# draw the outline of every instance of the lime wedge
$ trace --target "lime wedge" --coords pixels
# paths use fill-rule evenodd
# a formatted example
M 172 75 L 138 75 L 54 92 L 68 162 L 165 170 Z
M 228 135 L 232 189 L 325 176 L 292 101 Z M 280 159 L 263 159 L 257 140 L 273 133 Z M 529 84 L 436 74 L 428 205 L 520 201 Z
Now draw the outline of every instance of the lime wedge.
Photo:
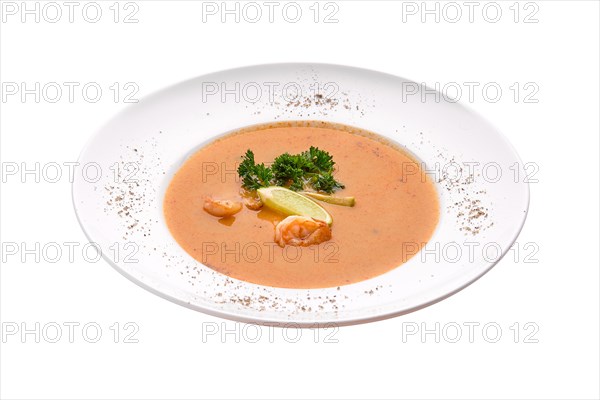
M 332 204 L 346 206 L 350 207 L 354 207 L 355 203 L 355 198 L 351 196 L 347 197 L 339 197 L 312 192 L 300 192 L 304 195 L 312 198 L 318 200 L 326 202 Z
M 286 188 L 277 186 L 272 186 L 259 189 L 257 191 L 264 205 L 272 209 L 280 212 L 286 215 L 296 215 L 309 217 L 326 222 L 328 225 L 332 225 L 333 220 L 330 214 L 318 204 L 307 197 Z

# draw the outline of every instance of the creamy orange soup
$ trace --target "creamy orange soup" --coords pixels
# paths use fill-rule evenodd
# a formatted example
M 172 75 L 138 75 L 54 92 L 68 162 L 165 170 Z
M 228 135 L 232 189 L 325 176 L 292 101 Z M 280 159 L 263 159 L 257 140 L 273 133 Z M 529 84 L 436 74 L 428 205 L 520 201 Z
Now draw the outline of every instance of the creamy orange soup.
M 285 288 L 318 288 L 345 285 L 375 277 L 403 264 L 430 239 L 439 219 L 439 200 L 434 185 L 412 157 L 380 136 L 349 127 L 318 122 L 267 125 L 246 129 L 220 138 L 200 149 L 189 158 L 175 174 L 167 189 L 164 201 L 164 214 L 169 230 L 180 246 L 194 258 L 213 269 L 228 276 L 257 284 Z M 336 191 L 335 196 L 355 196 L 357 205 L 349 207 L 318 202 L 333 216 L 332 240 L 308 247 L 280 246 L 274 243 L 274 226 L 286 217 L 264 207 L 258 212 L 246 208 L 232 217 L 219 219 L 203 211 L 204 197 L 240 200 L 241 181 L 235 171 L 247 149 L 253 150 L 257 163 L 270 163 L 279 155 L 286 152 L 293 154 L 307 150 L 311 145 L 330 152 L 336 164 L 335 178 L 345 184 L 345 189 Z

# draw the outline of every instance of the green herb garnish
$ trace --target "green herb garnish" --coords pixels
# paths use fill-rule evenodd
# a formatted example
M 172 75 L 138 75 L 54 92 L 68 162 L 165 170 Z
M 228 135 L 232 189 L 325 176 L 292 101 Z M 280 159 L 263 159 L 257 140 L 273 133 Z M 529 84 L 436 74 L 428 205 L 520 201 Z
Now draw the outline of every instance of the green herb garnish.
M 273 176 L 271 169 L 263 164 L 255 164 L 254 155 L 251 150 L 247 150 L 247 151 L 242 162 L 238 168 L 238 173 L 242 180 L 243 181 L 242 186 L 248 190 L 256 190 L 262 187 L 269 186 Z
M 334 179 L 333 172 L 335 163 L 329 153 L 312 146 L 309 150 L 295 155 L 287 153 L 282 154 L 275 159 L 271 167 L 255 163 L 253 151 L 248 149 L 238 169 L 238 173 L 242 180 L 242 186 L 249 191 L 273 185 L 286 187 L 295 191 L 300 191 L 310 189 L 331 194 L 338 189 L 343 189 L 344 185 Z

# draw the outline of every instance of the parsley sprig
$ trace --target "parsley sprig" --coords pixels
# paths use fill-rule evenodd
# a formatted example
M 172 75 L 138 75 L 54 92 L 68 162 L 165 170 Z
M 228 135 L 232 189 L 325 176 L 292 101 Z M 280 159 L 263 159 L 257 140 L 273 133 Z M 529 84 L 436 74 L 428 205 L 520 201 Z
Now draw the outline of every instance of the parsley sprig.
M 343 184 L 335 180 L 333 173 L 335 163 L 329 153 L 311 145 L 310 149 L 299 154 L 284 153 L 276 158 L 270 167 L 255 163 L 254 153 L 248 149 L 238 169 L 238 173 L 242 180 L 242 185 L 245 189 L 250 191 L 273 185 L 287 187 L 292 190 L 299 191 L 310 189 L 330 194 L 344 188 Z
M 273 178 L 273 174 L 270 168 L 264 165 L 264 163 L 258 164 L 255 163 L 254 154 L 251 150 L 247 150 L 242 162 L 238 168 L 238 173 L 242 180 L 242 186 L 248 190 L 256 190 L 262 187 L 270 186 L 270 183 Z

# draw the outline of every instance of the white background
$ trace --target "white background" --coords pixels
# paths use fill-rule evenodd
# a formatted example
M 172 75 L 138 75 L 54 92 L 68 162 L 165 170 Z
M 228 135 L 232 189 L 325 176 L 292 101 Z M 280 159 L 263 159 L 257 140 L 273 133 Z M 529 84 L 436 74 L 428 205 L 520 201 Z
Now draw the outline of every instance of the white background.
M 518 240 L 519 254 L 506 256 L 493 270 L 467 289 L 436 305 L 409 315 L 375 323 L 342 328 L 326 341 L 323 332 L 263 329 L 258 343 L 248 343 L 257 333 L 241 324 L 210 317 L 170 303 L 132 284 L 103 261 L 87 264 L 78 252 L 72 263 L 65 254 L 57 263 L 5 255 L 1 270 L 1 318 L 3 328 L 63 325 L 63 337 L 55 344 L 42 337 L 2 334 L 0 394 L 3 398 L 282 398 L 286 397 L 417 398 L 599 398 L 598 152 L 599 124 L 599 4 L 594 1 L 570 2 L 548 1 L 516 5 L 521 10 L 516 24 L 513 2 L 498 2 L 503 13 L 497 24 L 484 20 L 481 2 L 469 22 L 468 9 L 461 1 L 462 19 L 455 24 L 431 14 L 421 21 L 421 1 L 416 16 L 402 12 L 410 9 L 401 2 L 338 1 L 337 23 L 314 23 L 311 2 L 302 2 L 303 15 L 299 23 L 286 22 L 277 8 L 273 22 L 235 22 L 232 15 L 222 24 L 218 14 L 203 21 L 202 2 L 136 1 L 138 23 L 123 23 L 124 9 L 116 24 L 110 2 L 99 2 L 104 13 L 98 23 L 85 22 L 81 12 L 84 1 L 75 10 L 73 23 L 68 22 L 67 7 L 59 3 L 64 15 L 56 24 L 30 16 L 2 14 L 0 80 L 13 83 L 96 82 L 103 88 L 103 97 L 96 103 L 87 102 L 76 89 L 74 103 L 65 96 L 56 103 L 15 95 L 1 100 L 1 155 L 4 169 L 9 163 L 73 162 L 90 135 L 109 118 L 127 106 L 120 97 L 116 103 L 109 85 L 132 82 L 140 86 L 136 98 L 185 79 L 226 68 L 272 62 L 307 61 L 354 65 L 395 74 L 434 86 L 454 82 L 498 83 L 504 91 L 499 102 L 486 101 L 477 89 L 472 103 L 464 93 L 463 99 L 509 137 L 524 161 L 539 164 L 538 183 L 532 183 L 529 218 Z M 3 243 L 87 243 L 72 209 L 68 176 L 53 184 L 18 175 L 6 177 L 2 185 L 1 233 Z M 437 322 L 442 327 L 463 326 L 461 340 L 451 344 L 449 335 L 405 335 L 411 327 L 434 329 Z M 89 343 L 81 332 L 82 324 L 96 322 L 104 333 L 98 343 Z M 537 84 L 536 103 L 525 102 L 525 90 L 515 100 L 511 85 Z M 502 328 L 502 337 L 494 344 L 480 330 L 486 322 Z M 125 322 L 137 323 L 136 343 L 124 343 Z M 239 334 L 206 336 L 207 329 L 239 330 Z M 525 243 L 532 243 L 540 249 L 527 263 Z M 71 344 L 64 323 L 79 322 Z M 479 323 L 470 342 L 465 324 Z M 524 23 L 524 18 L 534 10 L 537 23 Z M 115 343 L 113 323 L 119 322 L 121 334 Z M 454 11 L 447 8 L 447 18 L 454 18 Z M 296 344 L 289 339 L 302 334 Z

